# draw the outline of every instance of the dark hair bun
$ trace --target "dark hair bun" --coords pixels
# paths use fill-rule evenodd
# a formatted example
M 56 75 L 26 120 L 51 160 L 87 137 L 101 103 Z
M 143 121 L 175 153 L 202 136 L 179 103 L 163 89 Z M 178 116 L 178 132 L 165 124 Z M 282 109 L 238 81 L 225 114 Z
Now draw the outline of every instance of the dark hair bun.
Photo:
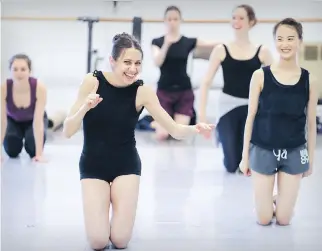
M 128 33 L 124 32 L 122 33 L 117 34 L 113 37 L 112 44 L 112 51 L 111 55 L 115 61 L 116 60 L 120 57 L 120 56 L 123 50 L 126 49 L 130 48 L 134 48 L 140 51 L 142 55 L 142 59 L 143 57 L 143 51 L 142 51 L 140 43 L 136 40 L 134 36 L 133 36 Z
M 117 34 L 113 37 L 113 43 L 114 43 L 118 40 L 123 38 L 132 39 L 132 36 L 129 34 L 125 32 Z

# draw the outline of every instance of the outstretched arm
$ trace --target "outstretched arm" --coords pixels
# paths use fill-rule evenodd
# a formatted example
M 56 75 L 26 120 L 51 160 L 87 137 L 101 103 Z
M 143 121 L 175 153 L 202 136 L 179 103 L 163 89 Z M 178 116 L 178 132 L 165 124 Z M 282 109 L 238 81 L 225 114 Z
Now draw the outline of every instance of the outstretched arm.
M 33 126 L 33 131 L 35 140 L 36 152 L 36 156 L 38 157 L 42 156 L 43 152 L 44 136 L 45 127 L 44 122 L 44 117 L 45 109 L 47 101 L 47 91 L 46 86 L 42 83 L 38 81 L 36 94 L 37 98 L 36 105 L 34 113 Z
M 158 98 L 154 90 L 147 86 L 142 86 L 138 91 L 139 99 L 143 105 L 148 111 L 158 124 L 159 123 L 174 139 L 183 139 L 192 135 L 199 134 L 200 130 L 204 131 L 205 130 L 212 130 L 213 127 L 210 125 L 199 125 L 202 127 L 194 126 L 189 126 L 185 125 L 177 124 L 162 107 L 159 102 Z
M 222 44 L 222 42 L 207 40 L 202 39 L 198 38 L 197 39 L 196 47 L 197 49 L 201 48 L 205 48 L 209 47 L 213 48 L 217 46 L 218 45 Z

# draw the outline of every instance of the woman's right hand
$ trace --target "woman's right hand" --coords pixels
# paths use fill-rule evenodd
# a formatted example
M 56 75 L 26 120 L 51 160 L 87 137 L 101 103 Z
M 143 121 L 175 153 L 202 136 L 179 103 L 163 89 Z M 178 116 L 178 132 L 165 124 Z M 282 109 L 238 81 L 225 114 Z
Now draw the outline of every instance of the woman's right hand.
M 244 157 L 244 159 L 243 157 L 239 165 L 240 171 L 246 176 L 251 176 L 251 171 L 249 167 L 249 159 Z
M 103 97 L 102 99 L 98 93 L 97 95 L 97 92 L 99 84 L 97 80 L 93 89 L 87 97 L 85 103 L 87 109 L 89 110 L 95 108 L 103 99 Z
M 168 46 L 172 45 L 172 44 L 177 42 L 178 40 L 178 38 L 176 36 L 166 35 L 164 39 L 164 41 Z

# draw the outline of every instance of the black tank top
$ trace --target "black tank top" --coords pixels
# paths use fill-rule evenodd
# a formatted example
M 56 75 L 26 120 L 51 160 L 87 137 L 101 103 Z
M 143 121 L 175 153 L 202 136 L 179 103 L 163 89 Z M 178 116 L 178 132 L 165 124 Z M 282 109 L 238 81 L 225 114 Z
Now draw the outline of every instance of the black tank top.
M 259 54 L 261 47 L 260 45 L 254 57 L 250 59 L 246 60 L 238 60 L 233 58 L 230 54 L 226 45 L 224 45 L 226 56 L 222 63 L 221 62 L 223 73 L 223 77 L 224 81 L 223 92 L 228 95 L 240 98 L 249 98 L 249 88 L 251 79 L 254 72 L 260 68 L 262 64 L 259 58 Z
M 252 143 L 266 149 L 290 149 L 298 147 L 306 143 L 306 125 L 307 115 L 306 111 L 309 98 L 309 72 L 303 68 L 301 76 L 297 84 L 293 85 L 284 85 L 278 82 L 273 75 L 270 69 L 270 65 L 262 68 L 264 72 L 264 86 L 259 98 L 258 110 L 254 121 L 252 137 Z
M 84 140 L 82 153 L 86 155 L 107 157 L 105 156 L 119 150 L 123 151 L 127 149 L 132 150 L 136 148 L 135 129 L 139 116 L 143 109 L 143 108 L 138 112 L 136 109 L 136 99 L 138 87 L 143 85 L 143 81 L 139 80 L 127 87 L 115 87 L 108 82 L 101 71 L 94 71 L 94 76 L 99 80 L 99 86 L 97 92 L 104 100 L 94 108 L 87 112 L 83 120 L 83 130 Z M 124 152 L 125 156 L 126 159 L 126 152 Z

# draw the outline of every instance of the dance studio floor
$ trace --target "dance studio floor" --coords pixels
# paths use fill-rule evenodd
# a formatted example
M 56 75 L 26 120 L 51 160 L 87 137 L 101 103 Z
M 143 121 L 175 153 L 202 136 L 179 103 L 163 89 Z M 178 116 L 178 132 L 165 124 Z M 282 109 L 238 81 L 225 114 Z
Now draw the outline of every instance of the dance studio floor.
M 312 177 L 303 180 L 302 186 L 292 225 L 287 227 L 260 227 L 255 222 L 250 179 L 239 175 L 228 175 L 223 171 L 221 150 L 214 147 L 212 143 L 200 140 L 185 142 L 170 142 L 158 144 L 147 134 L 138 132 L 138 147 L 143 161 L 143 171 L 137 216 L 133 238 L 127 250 L 134 251 L 211 251 L 296 250 L 300 251 L 307 250 L 312 251 L 319 250 L 322 245 L 322 223 L 321 219 L 322 207 L 321 197 L 322 187 L 322 172 L 321 167 L 322 141 L 320 138 L 315 163 L 315 172 Z M 58 136 L 50 140 L 46 149 L 46 155 L 50 161 L 48 164 L 32 164 L 25 154 L 19 160 L 6 160 L 2 167 L 2 233 L 1 237 L 2 251 L 41 251 L 81 251 L 90 250 L 87 246 L 84 233 L 80 187 L 78 172 L 78 161 L 82 143 L 82 135 L 77 135 L 72 140 L 62 139 Z

